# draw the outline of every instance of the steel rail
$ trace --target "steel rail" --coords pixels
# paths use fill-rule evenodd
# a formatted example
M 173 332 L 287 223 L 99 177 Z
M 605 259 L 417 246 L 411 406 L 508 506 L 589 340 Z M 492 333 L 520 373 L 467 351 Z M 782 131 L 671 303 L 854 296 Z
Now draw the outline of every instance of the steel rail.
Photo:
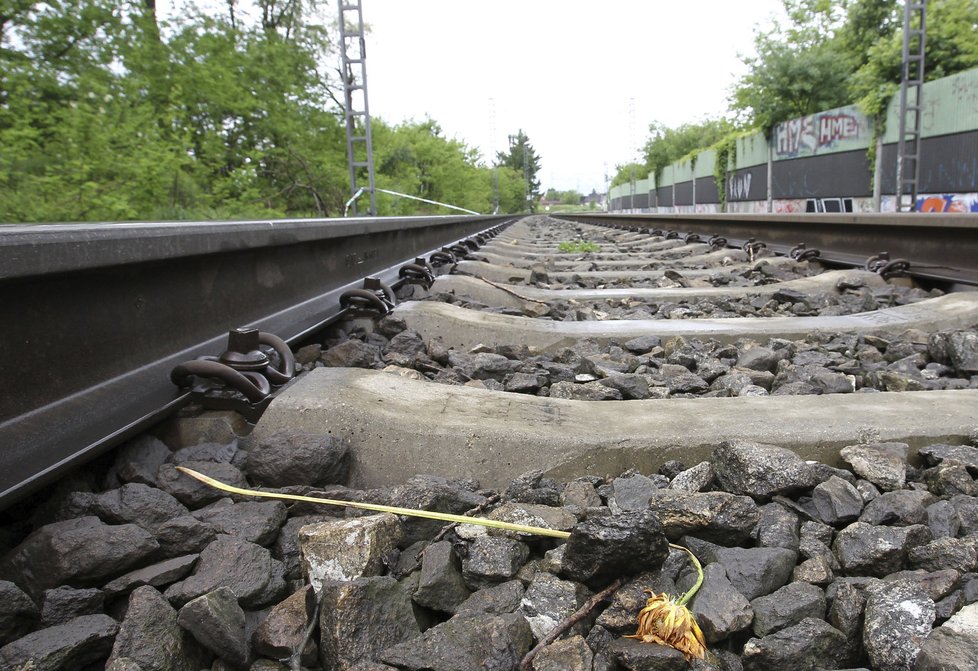
M 862 268 L 868 258 L 887 251 L 892 259 L 902 258 L 911 261 L 911 275 L 948 284 L 978 285 L 978 215 L 972 214 L 733 214 L 587 214 L 553 214 L 563 220 L 633 229 L 656 229 L 698 234 L 705 240 L 711 235 L 720 235 L 737 244 L 752 238 L 765 244 L 774 251 L 785 253 L 799 243 L 820 250 L 823 261 Z
M 0 470 L 0 509 L 48 483 L 68 469 L 99 454 L 179 409 L 190 395 L 171 384 L 169 373 L 176 365 L 200 356 L 221 354 L 229 329 L 251 327 L 276 334 L 292 344 L 341 314 L 339 296 L 370 275 L 394 285 L 401 265 L 507 222 L 511 216 L 444 216 L 396 218 L 169 223 L 74 224 L 0 227 Z

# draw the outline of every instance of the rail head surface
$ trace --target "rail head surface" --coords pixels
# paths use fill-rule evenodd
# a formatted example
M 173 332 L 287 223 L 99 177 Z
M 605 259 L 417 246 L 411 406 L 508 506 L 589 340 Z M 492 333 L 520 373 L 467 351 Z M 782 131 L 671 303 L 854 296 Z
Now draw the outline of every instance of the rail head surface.
M 0 383 L 5 392 L 0 399 L 0 508 L 49 482 L 69 468 L 110 448 L 180 407 L 189 395 L 172 384 L 168 375 L 174 366 L 202 355 L 220 355 L 229 329 L 251 326 L 293 342 L 340 313 L 339 296 L 371 275 L 393 285 L 400 265 L 506 222 L 513 217 L 444 216 L 372 219 L 72 224 L 0 227 L 0 322 L 5 330 L 0 342 Z
M 892 259 L 910 260 L 912 275 L 949 283 L 978 284 L 978 214 L 855 213 L 773 214 L 589 214 L 554 214 L 557 219 L 633 229 L 657 229 L 698 234 L 702 236 L 720 235 L 737 244 L 752 238 L 782 253 L 800 243 L 805 243 L 808 248 L 820 249 L 823 261 L 861 267 L 868 258 L 886 251 Z

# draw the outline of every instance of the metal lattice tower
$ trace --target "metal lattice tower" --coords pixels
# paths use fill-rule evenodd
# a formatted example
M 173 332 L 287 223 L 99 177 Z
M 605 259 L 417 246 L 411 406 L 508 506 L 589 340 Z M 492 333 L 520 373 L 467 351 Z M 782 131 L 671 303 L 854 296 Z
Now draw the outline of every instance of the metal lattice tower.
M 924 62 L 926 27 L 926 2 L 906 0 L 904 7 L 904 15 L 899 128 L 896 179 L 896 211 L 912 211 L 916 209 L 919 170 L 922 105 L 922 90 L 924 79 Z
M 344 90 L 347 151 L 351 195 L 354 214 L 358 214 L 356 199 L 361 189 L 369 193 L 369 216 L 377 214 L 371 126 L 367 93 L 367 80 L 363 14 L 360 0 L 338 0 L 339 16 L 341 68 Z M 362 167 L 367 169 L 367 185 L 361 185 L 359 179 Z

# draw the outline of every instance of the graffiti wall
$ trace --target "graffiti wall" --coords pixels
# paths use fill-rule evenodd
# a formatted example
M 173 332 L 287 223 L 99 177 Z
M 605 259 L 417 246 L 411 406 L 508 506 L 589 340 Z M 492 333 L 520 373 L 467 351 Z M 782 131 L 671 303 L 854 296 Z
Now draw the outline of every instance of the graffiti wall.
M 873 123 L 854 106 L 846 106 L 795 119 L 775 126 L 769 140 L 759 133 L 737 140 L 735 160 L 725 179 L 725 193 L 709 187 L 715 155 L 711 149 L 702 153 L 703 162 L 687 160 L 665 167 L 657 184 L 650 176 L 648 208 L 654 211 L 710 211 L 722 194 L 727 212 L 868 212 L 878 210 L 874 196 L 874 166 L 878 171 L 879 211 L 895 211 L 898 105 L 896 95 L 889 103 L 881 146 L 873 166 L 868 151 L 873 140 Z M 939 212 L 978 213 L 978 68 L 925 83 L 917 188 L 917 212 Z M 612 212 L 616 203 L 625 210 L 636 206 L 626 192 L 627 184 L 612 188 Z
M 918 196 L 916 210 L 923 213 L 978 213 L 978 193 L 954 193 L 952 194 L 929 194 Z M 896 208 L 896 201 L 894 196 L 883 196 L 881 200 L 881 212 L 894 212 Z
M 834 152 L 849 151 L 868 148 L 872 135 L 872 122 L 854 106 L 847 106 L 791 120 L 776 126 L 773 135 L 774 143 L 773 147 L 775 160 L 780 160 L 807 157 Z

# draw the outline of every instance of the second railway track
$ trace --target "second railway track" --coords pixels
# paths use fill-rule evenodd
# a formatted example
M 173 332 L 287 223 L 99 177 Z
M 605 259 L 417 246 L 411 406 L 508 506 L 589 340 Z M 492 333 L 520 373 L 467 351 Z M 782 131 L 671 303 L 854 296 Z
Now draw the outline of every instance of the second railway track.
M 680 594 L 696 576 L 681 554 L 646 540 L 634 556 L 621 533 L 620 580 L 604 599 L 587 600 L 611 581 L 597 553 L 583 569 L 566 546 L 530 537 L 310 506 L 230 497 L 186 479 L 175 467 L 192 467 L 227 483 L 281 493 L 472 514 L 560 530 L 594 527 L 599 537 L 618 520 L 688 547 L 707 564 L 703 592 L 692 604 L 711 652 L 697 669 L 963 668 L 957 646 L 978 650 L 965 625 L 978 609 L 978 301 L 978 292 L 955 291 L 974 271 L 930 262 L 921 282 L 884 260 L 882 273 L 840 265 L 858 249 L 823 254 L 774 242 L 769 247 L 718 229 L 667 231 L 648 224 L 532 216 L 514 222 L 486 221 L 487 233 L 386 273 L 390 283 L 344 284 L 344 308 L 325 317 L 304 315 L 285 343 L 243 330 L 238 353 L 271 361 L 272 403 L 254 403 L 212 384 L 197 387 L 192 403 L 175 416 L 93 461 L 7 509 L 1 528 L 11 550 L 0 559 L 8 631 L 0 643 L 0 662 L 12 668 L 241 669 L 479 669 L 612 671 L 686 668 L 690 660 L 674 649 L 628 640 L 647 590 Z M 173 379 L 184 384 L 213 367 L 187 364 Z M 347 254 L 359 262 L 377 254 L 370 245 Z M 291 357 L 296 359 L 294 380 L 279 378 Z M 150 370 L 178 362 L 158 354 Z M 246 411 L 204 410 L 197 401 Z M 157 394 L 171 403 L 187 390 Z

